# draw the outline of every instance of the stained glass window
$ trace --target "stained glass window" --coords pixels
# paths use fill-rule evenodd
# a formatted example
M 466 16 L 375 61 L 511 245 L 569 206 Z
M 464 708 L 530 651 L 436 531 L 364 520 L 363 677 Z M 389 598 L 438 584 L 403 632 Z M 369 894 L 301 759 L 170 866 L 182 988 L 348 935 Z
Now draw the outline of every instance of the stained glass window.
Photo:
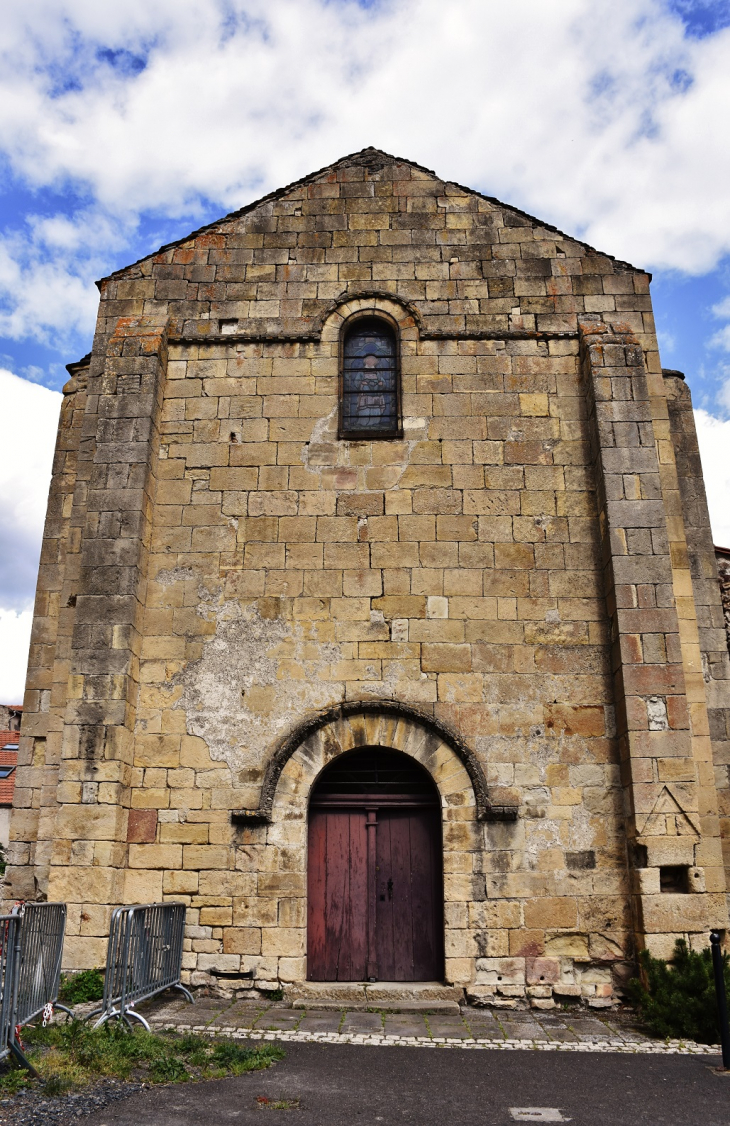
M 343 436 L 384 437 L 396 435 L 399 430 L 398 408 L 396 340 L 393 330 L 383 321 L 373 317 L 356 322 L 347 334 L 344 342 L 341 417 L 340 429 Z

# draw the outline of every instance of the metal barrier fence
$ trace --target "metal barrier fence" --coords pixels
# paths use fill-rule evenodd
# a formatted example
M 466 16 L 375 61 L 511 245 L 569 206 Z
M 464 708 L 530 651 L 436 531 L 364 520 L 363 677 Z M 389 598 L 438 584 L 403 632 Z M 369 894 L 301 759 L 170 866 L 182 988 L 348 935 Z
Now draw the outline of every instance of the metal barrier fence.
M 0 1060 L 12 1053 L 31 1073 L 36 1074 L 35 1070 L 24 1055 L 19 1037 L 21 1027 L 53 1005 L 73 1015 L 70 1010 L 58 1003 L 58 996 L 66 916 L 66 905 L 57 903 L 31 903 L 16 906 L 10 915 L 0 917 Z
M 20 956 L 16 971 L 17 978 L 15 1024 L 21 1027 L 39 1015 L 50 1005 L 73 1016 L 73 1011 L 58 1001 L 66 920 L 66 905 L 62 903 L 26 903 L 12 912 L 20 918 Z
M 13 1050 L 15 1035 L 14 1009 L 16 980 L 15 967 L 17 959 L 16 949 L 20 920 L 17 915 L 0 916 L 0 1059 L 7 1057 Z
M 186 906 L 182 903 L 157 903 L 116 908 L 111 918 L 102 1008 L 89 1015 L 99 1015 L 95 1028 L 112 1018 L 123 1020 L 127 1025 L 133 1017 L 149 1030 L 148 1022 L 134 1010 L 135 1004 L 169 988 L 178 988 L 192 1004 L 194 998 L 181 982 L 181 973 Z

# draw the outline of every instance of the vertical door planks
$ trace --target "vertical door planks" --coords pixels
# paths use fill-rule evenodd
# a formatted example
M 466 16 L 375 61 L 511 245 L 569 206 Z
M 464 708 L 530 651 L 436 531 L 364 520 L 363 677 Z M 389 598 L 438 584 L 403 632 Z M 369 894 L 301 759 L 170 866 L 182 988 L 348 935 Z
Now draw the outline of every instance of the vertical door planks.
M 307 978 L 317 981 L 408 981 L 441 980 L 444 968 L 442 843 L 440 807 L 434 786 L 424 771 L 401 754 L 377 748 L 347 754 L 325 771 L 312 796 L 309 816 Z

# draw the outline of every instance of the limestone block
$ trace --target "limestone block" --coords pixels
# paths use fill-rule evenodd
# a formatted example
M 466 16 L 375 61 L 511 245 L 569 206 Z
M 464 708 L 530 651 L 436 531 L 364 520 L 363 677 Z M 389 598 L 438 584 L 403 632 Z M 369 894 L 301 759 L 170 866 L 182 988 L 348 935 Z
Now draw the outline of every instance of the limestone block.
M 163 875 L 162 871 L 140 870 L 129 869 L 123 873 L 123 902 L 127 904 L 158 902 L 162 897 L 162 885 Z
M 552 934 L 548 932 L 545 939 L 545 953 L 553 956 L 564 957 L 586 962 L 590 960 L 588 936 L 581 934 L 572 934 L 562 933 Z
M 108 905 L 93 905 L 85 902 L 79 914 L 79 922 L 78 935 L 85 937 L 99 937 L 106 938 L 109 933 L 109 925 L 112 911 L 112 907 Z
M 175 870 L 180 868 L 182 863 L 182 846 L 167 844 L 163 845 L 143 844 L 129 844 L 129 868 L 151 869 L 156 868 L 171 869 Z
M 724 895 L 699 894 L 695 895 L 664 893 L 664 894 L 643 896 L 641 901 L 643 925 L 646 933 L 684 933 L 692 931 L 705 931 L 726 925 L 727 909 Z
M 445 980 L 447 984 L 462 985 L 466 985 L 473 979 L 474 973 L 474 963 L 472 958 L 445 958 Z
M 577 905 L 575 899 L 544 897 L 525 904 L 524 909 L 525 926 L 539 928 L 554 928 L 558 927 L 573 928 L 577 925 Z
M 495 988 L 509 985 L 518 986 L 524 986 L 526 978 L 525 958 L 476 958 L 476 984 L 480 986 L 490 986 Z
M 640 894 L 649 895 L 660 894 L 660 870 L 658 867 L 650 868 L 637 869 L 634 873 L 636 889 Z
M 87 840 L 118 840 L 123 822 L 123 809 L 113 806 L 62 806 L 57 815 L 57 833 L 59 837 Z
M 278 977 L 281 982 L 297 982 L 306 979 L 306 959 L 302 958 L 294 958 L 280 957 L 278 960 Z
M 63 970 L 69 971 L 105 966 L 106 957 L 107 937 L 99 937 L 95 938 L 85 937 L 67 936 L 64 941 L 63 956 Z
M 220 953 L 214 954 L 207 954 L 201 953 L 198 957 L 198 970 L 204 973 L 216 970 L 227 972 L 238 972 L 241 968 L 241 960 L 239 955 L 231 953 L 227 954 Z
M 50 901 L 75 902 L 99 904 L 109 904 L 117 901 L 116 891 L 117 873 L 112 869 L 89 868 L 73 867 L 52 867 L 49 878 L 48 893 Z
M 640 838 L 647 851 L 647 862 L 651 867 L 672 866 L 688 866 L 694 864 L 695 847 L 696 839 L 692 836 L 653 837 L 644 837 Z
M 231 850 L 225 846 L 195 845 L 183 845 L 182 850 L 182 866 L 187 869 L 198 870 L 205 869 L 230 868 L 232 860 Z
M 163 876 L 163 892 L 168 895 L 183 894 L 193 894 L 198 891 L 199 883 L 199 876 L 197 872 L 185 871 L 166 871 Z
M 536 987 L 553 984 L 559 980 L 561 972 L 560 960 L 556 957 L 541 957 L 539 958 L 526 958 L 525 963 L 526 981 L 529 986 Z M 539 996 L 539 993 L 532 993 L 533 996 Z
M 200 912 L 200 919 L 201 925 L 207 925 L 229 927 L 232 921 L 232 911 L 230 907 L 218 906 L 213 907 L 201 907 Z

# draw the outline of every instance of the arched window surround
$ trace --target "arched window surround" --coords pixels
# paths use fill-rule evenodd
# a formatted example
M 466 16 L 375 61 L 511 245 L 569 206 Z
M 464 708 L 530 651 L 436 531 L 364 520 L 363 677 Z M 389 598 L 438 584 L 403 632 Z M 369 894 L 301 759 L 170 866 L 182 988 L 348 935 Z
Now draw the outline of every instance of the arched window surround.
M 339 335 L 338 438 L 356 441 L 376 441 L 401 438 L 403 434 L 400 359 L 400 337 L 399 326 L 395 319 L 376 307 L 359 310 L 347 318 L 341 326 Z M 393 339 L 393 382 L 392 425 L 382 429 L 375 426 L 352 426 L 352 415 L 345 409 L 346 397 L 352 394 L 346 383 L 346 350 L 347 342 L 359 327 L 365 327 L 364 322 L 380 323 L 382 330 Z M 370 398 L 376 401 L 383 398 L 376 389 Z

